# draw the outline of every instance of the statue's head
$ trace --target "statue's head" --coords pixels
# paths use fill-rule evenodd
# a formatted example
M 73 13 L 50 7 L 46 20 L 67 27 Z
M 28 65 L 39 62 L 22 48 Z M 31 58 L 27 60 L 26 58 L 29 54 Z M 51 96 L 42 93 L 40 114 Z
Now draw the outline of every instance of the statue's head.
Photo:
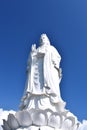
M 40 38 L 40 45 L 45 45 L 43 44 L 50 45 L 50 42 L 46 34 L 42 34 Z

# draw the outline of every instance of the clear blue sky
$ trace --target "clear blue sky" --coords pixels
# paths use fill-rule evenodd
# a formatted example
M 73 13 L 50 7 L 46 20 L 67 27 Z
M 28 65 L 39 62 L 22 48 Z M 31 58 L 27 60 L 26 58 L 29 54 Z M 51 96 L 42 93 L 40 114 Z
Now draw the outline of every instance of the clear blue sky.
M 61 66 L 63 70 L 63 78 L 61 84 L 61 93 L 63 98 L 67 103 L 66 108 L 68 109 L 77 116 L 79 120 L 87 119 L 87 0 L 30 0 L 0 0 L 0 108 L 3 108 L 5 110 L 9 110 L 11 109 L 18 110 L 19 103 L 24 89 L 26 78 L 26 67 L 28 55 L 30 50 L 31 44 L 35 43 L 39 44 L 39 38 L 42 33 L 47 33 L 53 46 L 57 48 L 62 57 Z

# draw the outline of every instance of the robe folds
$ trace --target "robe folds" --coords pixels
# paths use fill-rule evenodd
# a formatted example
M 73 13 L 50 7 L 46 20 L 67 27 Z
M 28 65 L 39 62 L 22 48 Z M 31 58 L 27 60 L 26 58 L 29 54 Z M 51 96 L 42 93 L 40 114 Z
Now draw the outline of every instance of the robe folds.
M 27 75 L 27 80 L 26 82 L 24 95 L 29 94 L 29 97 L 26 97 L 25 103 L 29 109 L 43 109 L 50 108 L 54 111 L 56 111 L 56 109 L 55 105 L 52 104 L 56 103 L 57 105 L 57 103 L 62 101 L 60 93 L 59 83 L 60 83 L 59 69 L 60 65 L 61 57 L 58 52 L 53 46 L 49 45 L 44 45 L 37 48 L 36 51 L 30 53 L 28 60 Z M 48 104 L 48 106 L 45 105 Z
M 28 76 L 26 83 L 26 90 L 24 91 L 34 94 L 38 95 L 45 94 L 53 96 L 51 95 L 55 96 L 53 97 L 58 96 L 60 99 L 60 90 L 59 86 L 60 80 L 58 69 L 59 69 L 61 57 L 60 56 L 56 49 L 52 46 L 50 45 L 46 45 L 48 46 L 42 46 L 37 49 L 37 52 L 33 52 L 33 55 L 31 51 L 31 53 L 28 61 L 29 63 L 28 62 L 29 67 Z

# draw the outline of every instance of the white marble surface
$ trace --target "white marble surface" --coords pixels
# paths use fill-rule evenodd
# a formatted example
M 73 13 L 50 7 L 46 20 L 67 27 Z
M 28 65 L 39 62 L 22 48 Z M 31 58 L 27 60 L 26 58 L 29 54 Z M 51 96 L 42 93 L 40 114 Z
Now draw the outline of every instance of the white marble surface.
M 51 45 L 49 40 L 46 34 L 42 34 L 40 38 L 40 46 L 37 48 L 36 49 L 36 44 L 32 45 L 30 54 L 29 55 L 27 69 L 27 78 L 24 93 L 22 99 L 21 98 L 20 110 L 18 111 L 14 114 L 9 114 L 8 117 L 7 122 L 5 119 L 3 122 L 3 126 L 4 130 L 12 130 L 10 129 L 19 130 L 77 130 L 78 128 L 79 123 L 77 119 L 70 111 L 66 110 L 65 106 L 66 104 L 62 99 L 60 91 L 60 83 L 62 76 L 62 74 L 60 66 L 61 57 L 59 53 L 56 49 L 56 48 Z
M 57 50 L 51 45 L 49 40 L 46 34 L 42 34 L 40 40 L 40 45 L 37 49 L 35 44 L 33 45 L 32 46 L 31 51 L 29 55 L 27 69 L 27 77 L 24 94 L 22 98 L 22 100 L 20 108 L 21 109 L 27 108 L 32 109 L 32 108 L 39 109 L 37 108 L 41 109 L 52 108 L 52 110 L 57 111 L 56 109 L 58 102 L 60 102 L 64 103 L 61 97 L 59 84 L 60 84 L 62 74 L 61 73 L 60 65 L 61 57 Z M 45 104 L 50 104 L 46 106 Z M 36 101 L 34 100 L 37 99 Z M 56 105 L 53 105 L 54 104 Z

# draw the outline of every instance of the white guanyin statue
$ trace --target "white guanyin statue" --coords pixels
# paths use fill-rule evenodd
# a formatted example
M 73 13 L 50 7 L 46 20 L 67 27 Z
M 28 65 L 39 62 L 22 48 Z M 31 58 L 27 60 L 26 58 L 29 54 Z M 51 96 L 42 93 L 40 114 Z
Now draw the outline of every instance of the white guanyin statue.
M 33 45 L 32 46 L 30 54 L 28 59 L 27 72 L 27 80 L 26 82 L 24 94 L 21 101 L 22 101 L 21 104 L 20 109 L 29 109 L 27 110 L 34 109 L 38 109 L 43 110 L 50 109 L 55 112 L 56 112 L 60 111 L 58 110 L 59 104 L 61 104 L 63 108 L 65 106 L 65 102 L 63 101 L 61 97 L 59 83 L 60 85 L 61 78 L 62 76 L 60 66 L 61 57 L 57 50 L 51 45 L 50 46 L 50 42 L 46 34 L 42 34 L 40 40 L 40 45 L 37 49 L 35 44 Z
M 79 129 L 78 129 L 80 124 L 77 119 L 77 117 L 72 114 L 69 110 L 65 109 L 65 106 L 66 104 L 62 99 L 60 91 L 60 83 L 62 76 L 62 74 L 60 66 L 61 57 L 57 50 L 51 45 L 50 46 L 50 42 L 46 34 L 42 34 L 40 40 L 40 46 L 37 48 L 36 49 L 36 44 L 32 45 L 30 54 L 28 59 L 27 70 L 27 78 L 25 86 L 25 88 L 23 96 L 21 100 L 20 109 L 13 115 L 14 114 L 9 114 L 7 120 L 3 120 L 3 126 L 2 124 L 3 130 L 81 130 Z

